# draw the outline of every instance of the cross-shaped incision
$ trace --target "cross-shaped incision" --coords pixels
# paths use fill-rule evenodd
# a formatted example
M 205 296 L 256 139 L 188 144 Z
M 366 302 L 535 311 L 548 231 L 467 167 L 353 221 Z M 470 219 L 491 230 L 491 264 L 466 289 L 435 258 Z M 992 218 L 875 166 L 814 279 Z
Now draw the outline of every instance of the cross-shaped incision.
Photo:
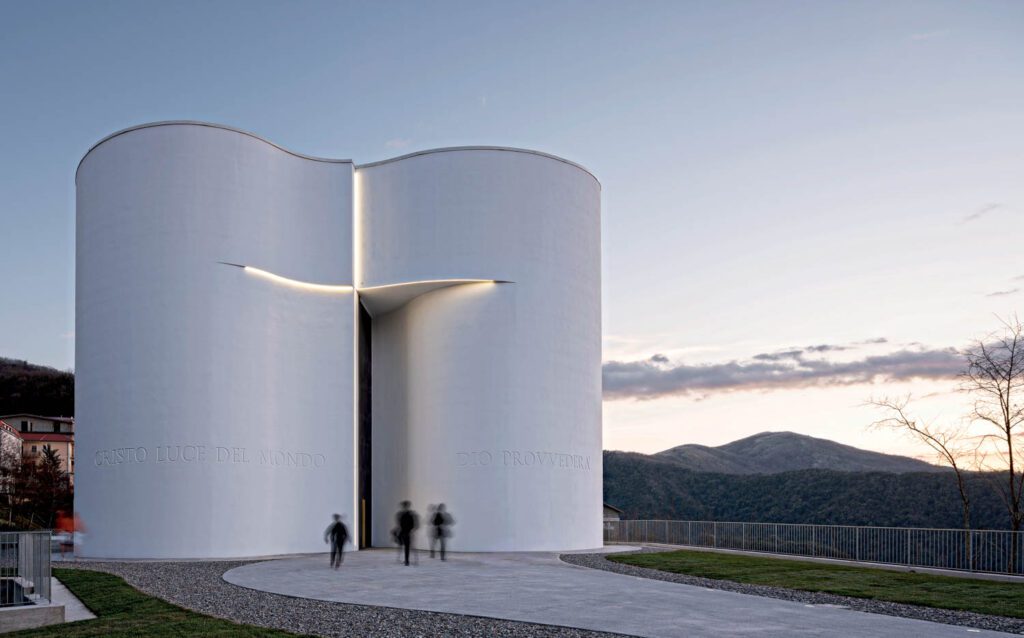
M 328 284 L 302 281 L 289 278 L 252 266 L 228 262 L 218 262 L 224 265 L 240 268 L 250 275 L 314 294 L 357 294 L 359 313 L 356 327 L 357 389 L 357 434 L 356 455 L 358 468 L 357 491 L 359 527 L 357 541 L 360 549 L 372 546 L 369 522 L 372 518 L 372 414 L 371 318 L 396 310 L 419 296 L 444 288 L 467 285 L 492 285 L 514 283 L 506 280 L 458 278 L 410 281 L 376 286 L 358 287 L 351 285 Z
M 463 285 L 488 285 L 512 283 L 506 280 L 471 278 L 459 278 L 420 280 L 365 287 L 357 287 L 350 285 L 328 284 L 302 281 L 289 278 L 252 266 L 228 262 L 218 262 L 224 265 L 243 269 L 247 273 L 280 284 L 311 292 L 343 294 L 357 292 L 360 300 L 372 316 L 381 315 L 401 307 L 413 299 L 427 293 L 444 288 Z

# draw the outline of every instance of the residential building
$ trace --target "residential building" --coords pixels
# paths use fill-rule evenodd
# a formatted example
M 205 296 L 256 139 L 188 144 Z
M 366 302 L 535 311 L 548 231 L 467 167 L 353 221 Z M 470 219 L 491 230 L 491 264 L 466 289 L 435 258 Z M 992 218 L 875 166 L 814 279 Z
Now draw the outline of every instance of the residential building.
M 0 421 L 8 427 L 3 430 L 18 437 L 22 457 L 41 455 L 46 448 L 52 449 L 59 455 L 62 470 L 68 473 L 69 480 L 73 485 L 75 466 L 74 426 L 74 419 L 70 417 L 52 417 L 30 414 L 13 414 L 0 417 Z
M 11 493 L 13 484 L 13 473 L 21 462 L 22 450 L 22 440 L 20 434 L 16 429 L 0 419 L 0 494 L 6 495 Z

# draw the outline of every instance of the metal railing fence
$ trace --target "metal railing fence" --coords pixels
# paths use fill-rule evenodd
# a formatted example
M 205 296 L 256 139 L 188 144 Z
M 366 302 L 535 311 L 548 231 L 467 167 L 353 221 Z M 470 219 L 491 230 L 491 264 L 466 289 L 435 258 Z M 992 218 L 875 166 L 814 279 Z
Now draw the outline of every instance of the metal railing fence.
M 0 532 L 0 607 L 31 604 L 48 603 L 51 599 L 51 533 L 47 531 L 35 531 L 31 532 Z
M 605 521 L 604 536 L 607 543 L 651 543 L 725 549 L 944 569 L 1009 574 L 1024 574 L 1024 532 L 1009 531 L 886 527 L 733 522 L 649 520 Z

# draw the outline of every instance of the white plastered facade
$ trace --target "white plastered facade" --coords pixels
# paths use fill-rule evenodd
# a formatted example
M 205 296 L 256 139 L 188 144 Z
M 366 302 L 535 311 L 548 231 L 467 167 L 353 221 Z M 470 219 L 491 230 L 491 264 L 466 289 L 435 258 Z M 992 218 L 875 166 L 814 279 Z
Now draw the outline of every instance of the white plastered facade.
M 445 502 L 455 518 L 453 551 L 564 550 L 601 545 L 600 281 L 600 186 L 591 174 L 572 163 L 541 153 L 500 148 L 439 149 L 368 165 L 300 156 L 242 131 L 202 123 L 172 122 L 138 127 L 109 136 L 85 155 L 77 176 L 76 426 L 78 454 L 76 509 L 88 527 L 83 553 L 94 557 L 133 558 L 237 557 L 323 551 L 322 533 L 332 512 L 342 513 L 356 537 L 388 546 L 397 502 L 408 498 L 423 515 L 429 503 Z M 373 433 L 360 459 L 360 432 Z

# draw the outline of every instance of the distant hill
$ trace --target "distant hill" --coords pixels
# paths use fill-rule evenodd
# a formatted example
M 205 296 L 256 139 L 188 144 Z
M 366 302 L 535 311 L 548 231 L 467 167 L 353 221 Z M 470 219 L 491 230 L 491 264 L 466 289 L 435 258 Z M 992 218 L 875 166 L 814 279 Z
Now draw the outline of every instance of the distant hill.
M 699 472 L 710 472 L 726 474 L 771 474 L 810 469 L 823 469 L 848 472 L 888 472 L 897 473 L 946 471 L 943 468 L 912 458 L 868 451 L 827 440 L 789 432 L 764 432 L 717 447 L 688 444 L 672 448 L 653 455 L 657 459 L 671 462 L 683 468 Z
M 731 474 L 694 471 L 661 456 L 609 451 L 604 454 L 604 501 L 624 510 L 624 518 L 735 521 L 956 528 L 961 527 L 959 499 L 953 473 L 932 471 L 912 473 L 837 471 L 822 469 L 807 469 L 769 474 Z M 975 473 L 966 480 L 972 500 L 972 518 L 975 528 L 1007 529 L 1006 509 L 989 483 L 991 478 Z
M 53 368 L 31 364 L 25 361 L 0 357 L 0 415 L 16 413 L 27 413 L 51 416 L 74 416 L 74 375 L 69 372 L 60 371 Z

